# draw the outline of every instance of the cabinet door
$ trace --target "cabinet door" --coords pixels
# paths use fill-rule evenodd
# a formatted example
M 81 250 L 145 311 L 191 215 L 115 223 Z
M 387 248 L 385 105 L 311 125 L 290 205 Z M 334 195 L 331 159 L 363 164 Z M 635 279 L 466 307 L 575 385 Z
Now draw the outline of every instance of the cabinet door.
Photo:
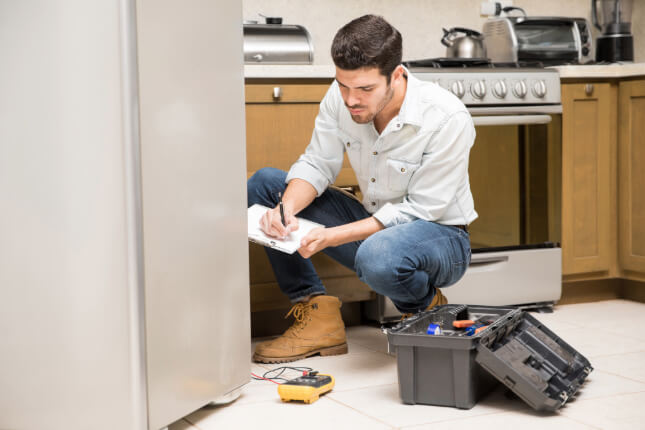
M 311 138 L 320 103 L 328 88 L 329 84 L 283 84 L 279 85 L 257 84 L 247 84 L 246 90 L 247 176 L 249 177 L 262 167 L 274 167 L 287 171 L 304 151 Z M 337 186 L 354 186 L 358 183 L 346 157 L 343 166 L 336 181 Z M 274 88 L 276 90 L 280 97 L 274 97 Z
M 619 231 L 619 262 L 626 278 L 641 279 L 645 276 L 645 80 L 621 82 L 619 88 L 619 111 L 618 158 Z
M 562 237 L 563 275 L 589 274 L 600 272 L 610 272 L 612 248 L 611 223 L 612 193 L 611 189 L 612 179 L 611 174 L 612 152 L 615 142 L 614 124 L 616 112 L 612 89 L 610 83 L 599 83 L 587 84 L 562 84 L 563 117 L 562 122 Z

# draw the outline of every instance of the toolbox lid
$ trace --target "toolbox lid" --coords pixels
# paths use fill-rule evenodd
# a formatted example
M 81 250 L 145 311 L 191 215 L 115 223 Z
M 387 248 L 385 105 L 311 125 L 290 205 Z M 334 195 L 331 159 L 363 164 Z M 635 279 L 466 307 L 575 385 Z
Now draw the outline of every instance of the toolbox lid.
M 555 411 L 574 395 L 593 369 L 588 360 L 527 312 L 522 312 L 514 318 L 509 319 L 507 323 L 482 332 L 479 342 L 475 359 L 484 369 L 509 388 L 524 401 L 536 410 L 543 411 Z

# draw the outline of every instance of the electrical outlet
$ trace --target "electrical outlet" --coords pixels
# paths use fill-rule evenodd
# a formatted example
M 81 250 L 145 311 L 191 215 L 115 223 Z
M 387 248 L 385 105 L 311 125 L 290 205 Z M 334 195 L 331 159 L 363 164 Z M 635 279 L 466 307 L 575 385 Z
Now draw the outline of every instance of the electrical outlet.
M 503 16 L 506 14 L 503 12 L 500 10 L 505 7 L 512 6 L 513 4 L 513 0 L 500 0 L 496 1 L 482 1 L 481 6 L 480 15 L 485 16 Z

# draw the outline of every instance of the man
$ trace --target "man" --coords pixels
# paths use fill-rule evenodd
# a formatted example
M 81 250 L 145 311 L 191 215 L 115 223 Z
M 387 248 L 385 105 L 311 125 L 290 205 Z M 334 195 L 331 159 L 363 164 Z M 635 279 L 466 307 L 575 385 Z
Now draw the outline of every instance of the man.
M 337 77 L 321 103 L 310 145 L 288 173 L 272 168 L 261 169 L 248 182 L 248 205 L 261 204 L 272 208 L 261 218 L 260 227 L 269 236 L 282 238 L 298 228 L 297 215 L 324 225 L 305 236 L 297 253 L 291 255 L 266 248 L 267 254 L 281 289 L 295 305 L 290 312 L 297 320 L 281 337 L 257 345 L 253 360 L 268 363 L 291 361 L 317 354 L 330 355 L 348 352 L 339 299 L 328 295 L 308 257 L 321 251 L 357 273 L 360 279 L 378 293 L 389 297 L 402 313 L 411 314 L 447 302 L 439 289 L 455 283 L 462 277 L 470 261 L 470 244 L 466 226 L 476 218 L 468 177 L 468 156 L 475 137 L 473 122 L 464 105 L 452 94 L 436 85 L 419 81 L 401 65 L 402 42 L 400 33 L 381 17 L 366 15 L 352 21 L 339 30 L 334 39 L 331 50 Z M 356 174 L 363 197 L 363 203 L 330 186 L 340 171 L 345 150 Z M 282 195 L 286 222 L 282 224 L 278 204 Z

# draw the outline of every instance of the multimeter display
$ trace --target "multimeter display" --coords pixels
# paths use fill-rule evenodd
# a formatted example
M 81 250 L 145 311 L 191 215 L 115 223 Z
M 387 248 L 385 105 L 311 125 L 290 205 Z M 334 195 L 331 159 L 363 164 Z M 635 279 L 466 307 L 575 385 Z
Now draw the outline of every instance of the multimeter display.
M 334 379 L 331 375 L 319 374 L 315 371 L 310 373 L 288 381 L 278 386 L 278 392 L 282 400 L 286 402 L 294 400 L 302 401 L 307 404 L 313 403 L 318 400 L 319 396 L 329 391 L 333 388 L 335 383 Z
M 310 387 L 318 388 L 330 383 L 332 380 L 330 376 L 326 375 L 317 375 L 313 376 L 302 376 L 289 381 L 285 384 L 291 385 L 306 386 L 312 386 Z

